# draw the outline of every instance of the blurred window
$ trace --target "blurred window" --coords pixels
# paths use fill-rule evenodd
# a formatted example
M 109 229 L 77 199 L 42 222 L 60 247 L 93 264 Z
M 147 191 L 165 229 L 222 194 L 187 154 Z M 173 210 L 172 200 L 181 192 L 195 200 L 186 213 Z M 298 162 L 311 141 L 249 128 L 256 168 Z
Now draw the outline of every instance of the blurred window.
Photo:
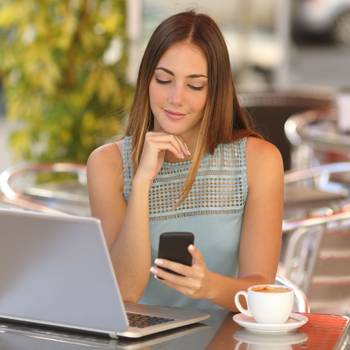
M 236 77 L 248 71 L 253 71 L 266 74 L 266 78 L 273 76 L 273 71 L 276 70 L 284 59 L 284 46 L 279 35 L 278 28 L 276 28 L 278 12 L 280 0 L 232 0 L 228 2 L 221 0 L 176 0 L 171 2 L 162 0 L 139 0 L 138 6 L 142 9 L 140 11 L 139 38 L 136 45 L 139 49 L 134 49 L 134 53 L 137 52 L 138 59 L 138 63 L 146 44 L 152 32 L 160 22 L 169 16 L 178 12 L 191 9 L 208 14 L 215 19 L 221 28 L 228 46 L 232 70 L 235 72 Z M 132 76 L 135 81 L 138 64 L 134 64 L 137 60 L 134 59 Z M 137 0 L 128 0 L 136 4 Z

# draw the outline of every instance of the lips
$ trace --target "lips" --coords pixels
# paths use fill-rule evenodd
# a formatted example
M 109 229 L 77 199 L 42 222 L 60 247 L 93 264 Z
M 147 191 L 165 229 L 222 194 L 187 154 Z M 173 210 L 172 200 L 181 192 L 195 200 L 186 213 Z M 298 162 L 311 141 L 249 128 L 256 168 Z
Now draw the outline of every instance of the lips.
M 165 114 L 171 119 L 176 120 L 182 119 L 186 114 L 174 111 L 169 111 L 171 110 L 164 109 Z

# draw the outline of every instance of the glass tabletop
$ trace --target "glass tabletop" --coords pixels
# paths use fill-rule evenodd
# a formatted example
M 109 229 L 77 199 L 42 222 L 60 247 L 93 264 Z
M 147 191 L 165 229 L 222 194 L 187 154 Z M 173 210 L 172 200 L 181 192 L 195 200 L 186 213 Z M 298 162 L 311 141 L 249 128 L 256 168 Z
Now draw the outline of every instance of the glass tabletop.
M 225 311 L 211 312 L 211 318 L 205 322 L 142 338 L 138 340 L 113 339 L 89 334 L 73 333 L 66 331 L 60 331 L 42 327 L 13 323 L 0 322 L 0 345 L 2 350 L 8 350 L 12 349 L 23 350 L 45 349 L 45 350 L 122 349 L 206 349 L 212 350 L 227 349 L 322 349 L 344 349 L 349 337 L 349 328 L 350 322 L 348 317 L 339 315 L 317 314 L 310 313 L 305 314 L 308 318 L 309 322 L 296 331 L 279 334 L 265 334 L 251 332 L 237 325 L 232 319 L 232 314 Z

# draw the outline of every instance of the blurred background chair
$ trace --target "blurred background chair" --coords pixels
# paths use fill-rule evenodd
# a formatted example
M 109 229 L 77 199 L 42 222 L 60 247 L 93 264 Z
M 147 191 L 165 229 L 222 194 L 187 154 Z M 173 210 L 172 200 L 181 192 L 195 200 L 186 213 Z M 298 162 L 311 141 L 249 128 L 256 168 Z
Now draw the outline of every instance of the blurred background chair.
M 285 134 L 285 123 L 289 117 L 295 114 L 312 109 L 323 109 L 330 108 L 334 103 L 334 94 L 324 90 L 297 89 L 293 90 L 274 90 L 259 92 L 248 92 L 239 94 L 239 99 L 242 106 L 247 109 L 251 115 L 258 130 L 266 139 L 275 144 L 282 154 L 285 170 L 290 170 L 293 166 L 291 158 L 291 145 Z
M 279 274 L 285 276 L 303 290 L 309 300 L 311 311 L 329 312 L 350 315 L 350 201 L 348 184 L 336 181 L 338 175 L 350 173 L 350 163 L 333 163 L 303 170 L 296 170 L 289 172 L 285 175 L 286 200 L 285 207 L 285 219 L 283 225 L 283 246 Z
M 86 170 L 85 165 L 73 163 L 55 163 L 51 164 L 26 164 L 14 166 L 3 171 L 0 175 L 0 188 L 2 195 L 2 202 L 9 206 L 14 206 L 26 209 L 45 212 L 62 213 L 82 216 L 86 216 L 90 215 L 86 182 Z
M 304 292 L 309 301 L 311 310 L 319 312 L 339 313 L 345 315 L 350 315 L 350 211 L 345 211 L 333 214 L 328 217 L 324 217 L 302 220 L 294 228 L 289 227 L 291 235 L 284 254 L 283 269 L 280 273 L 301 288 Z
M 281 285 L 282 285 L 291 289 L 294 291 L 295 299 L 294 304 L 293 311 L 302 312 L 310 312 L 310 308 L 308 300 L 303 290 L 291 281 L 285 277 L 278 275 L 276 277 L 275 283 Z
M 323 164 L 350 160 L 350 137 L 339 130 L 337 123 L 337 110 L 334 108 L 328 108 L 326 109 L 312 109 L 291 115 L 285 123 L 285 133 L 287 138 L 291 145 L 291 161 L 294 168 L 303 168 Z

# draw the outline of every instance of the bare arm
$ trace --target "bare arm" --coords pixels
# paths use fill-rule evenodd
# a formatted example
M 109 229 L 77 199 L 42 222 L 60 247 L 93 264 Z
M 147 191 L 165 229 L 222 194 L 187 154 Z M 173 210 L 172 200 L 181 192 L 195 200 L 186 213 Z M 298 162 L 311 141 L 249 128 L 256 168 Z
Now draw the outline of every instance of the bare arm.
M 123 196 L 123 174 L 122 157 L 120 152 L 121 144 L 108 144 L 97 149 L 90 155 L 87 165 L 88 184 L 90 203 L 92 215 L 101 220 L 108 247 L 110 251 L 112 261 L 124 300 L 135 302 L 141 297 L 149 279 L 149 271 L 151 263 L 151 251 L 149 233 L 149 214 L 148 201 L 149 189 L 163 162 L 166 149 L 179 156 L 183 154 L 184 147 L 173 136 L 162 133 L 149 133 L 146 140 L 140 164 L 132 181 L 131 191 L 127 204 Z
M 87 165 L 88 184 L 90 203 L 92 215 L 100 219 L 104 232 L 114 268 L 117 276 L 123 298 L 128 301 L 136 301 L 147 284 L 149 275 L 150 255 L 149 240 L 148 235 L 148 187 L 141 184 L 133 186 L 127 206 L 123 194 L 123 172 L 121 155 L 116 144 L 109 144 L 96 149 L 90 156 Z M 136 216 L 139 220 L 132 220 Z M 132 267 L 137 267 L 136 272 Z
M 227 277 L 210 271 L 206 268 L 205 262 L 198 249 L 192 246 L 189 250 L 193 257 L 193 265 L 190 267 L 166 261 L 162 265 L 186 276 L 180 277 L 164 272 L 160 269 L 156 269 L 156 274 L 164 279 L 163 283 L 191 297 L 207 299 L 232 311 L 237 311 L 233 301 L 234 294 L 239 290 L 245 289 L 251 285 L 262 283 L 274 283 L 280 252 L 282 219 L 283 213 L 283 166 L 281 157 L 279 152 L 274 146 L 267 142 L 256 138 L 249 138 L 247 145 L 247 170 L 249 191 L 244 214 L 239 254 L 239 274 L 238 278 Z

